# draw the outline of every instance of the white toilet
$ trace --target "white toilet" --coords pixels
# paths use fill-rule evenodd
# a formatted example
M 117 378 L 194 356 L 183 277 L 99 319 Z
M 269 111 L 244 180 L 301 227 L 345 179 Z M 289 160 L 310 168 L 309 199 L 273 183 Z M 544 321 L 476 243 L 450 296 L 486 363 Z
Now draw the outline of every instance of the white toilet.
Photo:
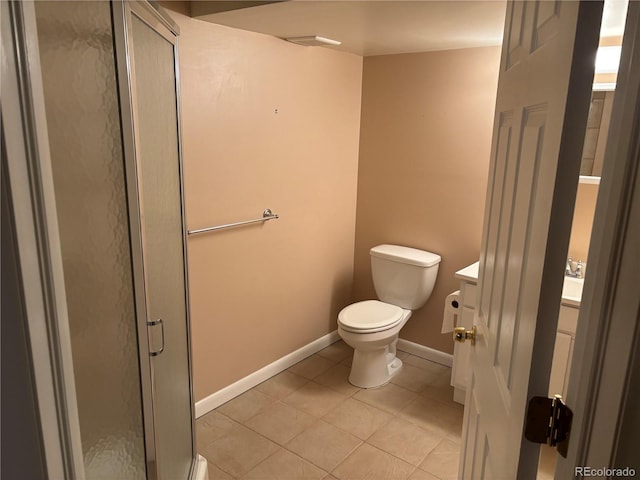
M 353 385 L 364 388 L 373 388 L 386 384 L 402 365 L 402 361 L 396 357 L 396 345 L 399 332 L 411 315 L 413 310 L 421 308 L 429 298 L 433 290 L 441 257 L 437 254 L 403 246 L 391 245 L 380 245 L 370 249 L 373 282 L 379 300 L 369 300 L 355 303 L 342 309 L 338 316 L 338 333 L 345 342 L 354 349 L 354 355 L 349 380 Z

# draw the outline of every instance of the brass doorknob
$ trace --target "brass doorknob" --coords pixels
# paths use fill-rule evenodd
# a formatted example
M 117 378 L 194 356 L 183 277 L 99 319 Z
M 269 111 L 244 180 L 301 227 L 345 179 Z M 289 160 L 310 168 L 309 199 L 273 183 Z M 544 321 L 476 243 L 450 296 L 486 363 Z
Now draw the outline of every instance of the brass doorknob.
M 453 335 L 453 341 L 464 343 L 468 339 L 472 345 L 475 344 L 476 327 L 474 326 L 471 330 L 467 330 L 463 327 L 458 327 L 454 328 Z

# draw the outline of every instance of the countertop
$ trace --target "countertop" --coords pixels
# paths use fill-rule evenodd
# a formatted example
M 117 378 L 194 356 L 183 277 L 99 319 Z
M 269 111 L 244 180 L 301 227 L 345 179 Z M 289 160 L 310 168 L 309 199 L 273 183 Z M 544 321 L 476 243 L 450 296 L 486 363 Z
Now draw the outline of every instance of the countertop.
M 580 307 L 581 298 L 582 292 L 583 280 L 567 277 L 565 277 L 564 286 L 562 294 L 562 304 L 576 308 Z M 476 284 L 478 279 L 479 261 L 455 272 L 455 278 L 472 283 Z
M 456 272 L 455 275 L 456 278 L 474 283 L 477 283 L 479 267 L 479 261 L 478 261 Z

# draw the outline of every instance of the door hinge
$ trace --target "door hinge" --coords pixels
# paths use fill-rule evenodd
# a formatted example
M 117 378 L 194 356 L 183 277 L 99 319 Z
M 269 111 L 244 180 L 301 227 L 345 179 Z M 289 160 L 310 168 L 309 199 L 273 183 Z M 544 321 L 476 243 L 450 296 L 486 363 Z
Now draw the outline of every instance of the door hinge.
M 555 395 L 554 398 L 540 397 L 532 397 L 529 403 L 526 416 L 525 429 L 525 438 L 536 443 L 543 443 L 556 448 L 561 455 L 566 458 L 573 414 L 570 408 L 566 406 L 560 395 Z

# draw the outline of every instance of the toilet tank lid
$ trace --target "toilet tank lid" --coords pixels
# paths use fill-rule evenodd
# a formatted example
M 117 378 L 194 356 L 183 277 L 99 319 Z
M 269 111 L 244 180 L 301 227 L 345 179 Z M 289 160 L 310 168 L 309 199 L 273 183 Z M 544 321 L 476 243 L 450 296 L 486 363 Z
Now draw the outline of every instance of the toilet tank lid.
M 384 258 L 392 261 L 424 267 L 428 267 L 436 265 L 441 261 L 441 257 L 434 253 L 403 246 L 384 244 L 371 248 L 370 255 L 375 257 Z

